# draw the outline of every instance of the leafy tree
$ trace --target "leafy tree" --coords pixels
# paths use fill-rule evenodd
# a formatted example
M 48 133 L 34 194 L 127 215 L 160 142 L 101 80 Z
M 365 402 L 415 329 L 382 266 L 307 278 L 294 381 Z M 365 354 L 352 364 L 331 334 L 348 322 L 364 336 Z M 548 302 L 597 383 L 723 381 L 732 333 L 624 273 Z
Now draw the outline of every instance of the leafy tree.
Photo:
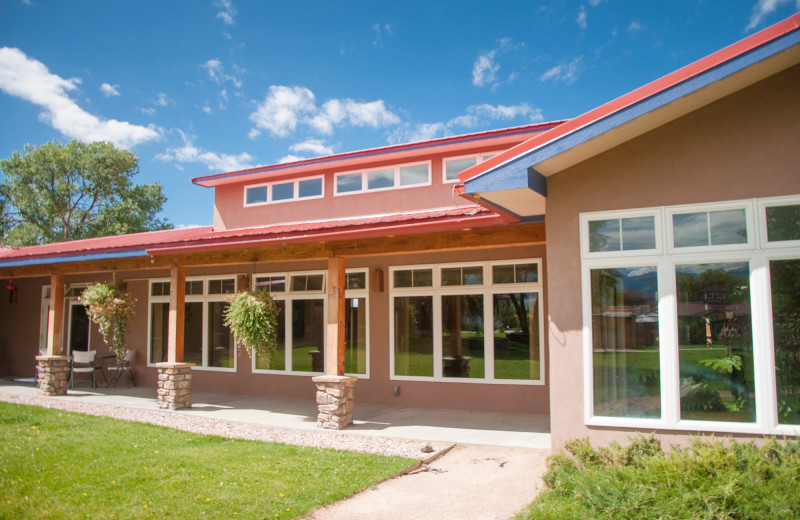
M 115 148 L 111 142 L 84 143 L 74 140 L 65 145 L 54 141 L 40 146 L 26 145 L 23 153 L 15 151 L 10 158 L 0 161 L 4 177 L 0 183 L 0 241 L 13 246 L 24 246 L 94 237 L 171 228 L 168 220 L 156 218 L 166 200 L 160 184 L 134 185 L 132 179 L 138 172 L 138 157 L 130 151 Z

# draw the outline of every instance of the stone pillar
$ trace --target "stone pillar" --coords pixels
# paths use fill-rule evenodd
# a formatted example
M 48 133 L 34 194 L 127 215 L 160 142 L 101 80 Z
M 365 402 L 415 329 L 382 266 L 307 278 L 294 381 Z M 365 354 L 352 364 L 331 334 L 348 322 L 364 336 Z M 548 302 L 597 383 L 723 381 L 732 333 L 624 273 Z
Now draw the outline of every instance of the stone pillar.
M 191 407 L 191 368 L 195 365 L 192 363 L 177 363 L 163 362 L 156 364 L 158 375 L 157 399 L 159 408 L 164 408 L 176 410 Z
M 317 420 L 317 428 L 341 430 L 353 423 L 354 399 L 354 394 L 357 377 L 345 376 L 326 375 L 313 377 L 312 379 L 316 385 L 316 400 L 319 412 Z
M 36 357 L 38 365 L 38 379 L 37 384 L 41 395 L 51 396 L 66 395 L 70 371 L 70 357 L 57 355 L 42 355 Z

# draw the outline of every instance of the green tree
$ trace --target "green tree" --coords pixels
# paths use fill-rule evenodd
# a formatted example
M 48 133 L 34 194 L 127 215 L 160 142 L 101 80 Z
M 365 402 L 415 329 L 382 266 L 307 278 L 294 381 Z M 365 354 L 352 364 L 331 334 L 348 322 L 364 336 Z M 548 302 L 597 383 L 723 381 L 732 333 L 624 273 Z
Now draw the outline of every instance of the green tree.
M 169 221 L 157 217 L 166 200 L 160 184 L 136 185 L 131 181 L 138 172 L 138 157 L 130 151 L 115 148 L 111 142 L 84 143 L 74 140 L 66 144 L 52 142 L 40 146 L 26 145 L 23 153 L 16 151 L 8 159 L 0 161 L 0 167 L 4 174 L 0 188 L 0 241 L 13 246 L 24 246 L 95 237 L 171 228 Z

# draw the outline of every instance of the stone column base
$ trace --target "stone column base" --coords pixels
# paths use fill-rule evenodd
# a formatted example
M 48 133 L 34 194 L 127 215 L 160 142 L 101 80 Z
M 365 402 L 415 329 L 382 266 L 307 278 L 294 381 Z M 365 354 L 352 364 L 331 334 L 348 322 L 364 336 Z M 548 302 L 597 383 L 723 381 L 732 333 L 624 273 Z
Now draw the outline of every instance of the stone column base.
M 317 420 L 317 428 L 342 430 L 353 423 L 354 399 L 354 393 L 357 377 L 345 376 L 325 376 L 312 377 L 317 389 L 316 400 L 319 412 Z
M 195 365 L 192 363 L 174 363 L 164 362 L 156 364 L 158 375 L 157 399 L 159 408 L 178 410 L 185 408 L 191 408 L 191 368 Z
M 53 396 L 66 395 L 70 371 L 70 357 L 57 355 L 42 355 L 35 358 L 38 364 L 38 376 L 37 385 L 41 395 Z

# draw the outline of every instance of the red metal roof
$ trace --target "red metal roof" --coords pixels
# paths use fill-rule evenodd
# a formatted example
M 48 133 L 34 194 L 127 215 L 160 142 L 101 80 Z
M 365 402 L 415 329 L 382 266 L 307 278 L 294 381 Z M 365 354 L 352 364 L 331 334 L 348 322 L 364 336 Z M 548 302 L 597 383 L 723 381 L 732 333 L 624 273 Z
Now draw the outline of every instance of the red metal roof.
M 547 131 L 538 134 L 528 140 L 462 172 L 458 177 L 462 183 L 492 170 L 498 166 L 530 151 L 560 138 L 659 93 L 769 42 L 800 27 L 800 12 L 778 23 L 654 81 L 571 120 L 565 122 Z M 457 192 L 464 193 L 463 187 L 459 187 Z
M 215 231 L 209 226 L 138 233 L 87 239 L 19 248 L 0 248 L 0 266 L 6 263 L 60 258 L 64 261 L 89 259 L 92 255 L 130 252 L 130 255 L 121 254 L 117 256 L 155 255 L 194 250 L 206 250 L 236 247 L 254 247 L 270 245 L 274 243 L 301 243 L 404 234 L 500 224 L 508 220 L 484 208 L 473 206 L 409 213 L 325 221 L 308 222 L 222 231 Z

